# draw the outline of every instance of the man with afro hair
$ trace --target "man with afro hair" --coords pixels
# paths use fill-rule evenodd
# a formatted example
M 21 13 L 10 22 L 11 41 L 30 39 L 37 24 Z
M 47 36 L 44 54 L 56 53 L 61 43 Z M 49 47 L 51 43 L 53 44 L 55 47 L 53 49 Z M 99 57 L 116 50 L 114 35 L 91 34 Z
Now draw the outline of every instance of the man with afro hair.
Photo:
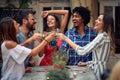
M 93 40 L 96 36 L 96 32 L 90 27 L 89 28 L 87 24 L 90 22 L 90 11 L 86 8 L 81 6 L 79 7 L 75 7 L 72 12 L 72 19 L 73 25 L 74 27 L 66 32 L 65 35 L 70 38 L 73 42 L 81 46 L 84 46 Z M 77 54 L 73 48 L 69 46 L 70 45 L 66 42 L 63 42 L 61 48 L 61 50 L 69 52 L 68 53 L 69 58 L 67 64 L 68 65 L 78 65 L 80 61 L 81 62 L 85 62 L 93 60 L 92 59 L 92 53 L 89 53 L 83 56 Z

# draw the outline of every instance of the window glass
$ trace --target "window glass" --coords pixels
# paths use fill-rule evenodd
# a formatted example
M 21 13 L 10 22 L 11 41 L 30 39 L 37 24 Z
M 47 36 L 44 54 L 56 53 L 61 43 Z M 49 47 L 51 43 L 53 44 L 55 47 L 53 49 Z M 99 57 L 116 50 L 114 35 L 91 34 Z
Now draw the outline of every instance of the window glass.
M 109 15 L 113 16 L 113 6 L 104 6 L 104 13 L 111 14 Z

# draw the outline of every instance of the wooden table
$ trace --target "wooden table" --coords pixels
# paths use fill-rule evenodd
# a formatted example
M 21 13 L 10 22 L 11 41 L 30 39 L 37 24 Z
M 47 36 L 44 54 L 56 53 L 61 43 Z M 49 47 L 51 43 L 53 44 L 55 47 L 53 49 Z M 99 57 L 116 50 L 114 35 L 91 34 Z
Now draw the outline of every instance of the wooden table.
M 92 72 L 89 68 L 85 67 L 71 66 L 67 66 L 69 69 L 70 77 L 74 79 L 72 80 L 96 80 L 96 78 L 93 72 L 93 70 Z M 22 79 L 23 80 L 46 80 L 46 74 L 48 73 L 47 70 L 48 70 L 52 67 L 48 66 L 40 66 L 42 67 L 37 66 L 35 67 L 34 67 L 32 72 L 30 73 L 25 73 L 25 74 Z

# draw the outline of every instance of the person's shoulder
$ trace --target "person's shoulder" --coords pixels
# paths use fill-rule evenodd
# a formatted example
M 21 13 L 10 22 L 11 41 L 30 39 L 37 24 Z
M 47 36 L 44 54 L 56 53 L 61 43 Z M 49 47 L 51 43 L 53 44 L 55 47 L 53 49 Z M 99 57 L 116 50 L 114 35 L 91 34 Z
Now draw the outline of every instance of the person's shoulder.
M 6 41 L 6 44 L 5 45 L 7 49 L 11 49 L 17 46 L 17 43 L 13 41 Z
M 93 27 L 89 26 L 86 26 L 87 29 L 94 30 Z
M 89 30 L 91 32 L 95 34 L 97 34 L 97 33 L 93 27 L 91 27 L 87 26 L 87 27 Z
M 71 29 L 69 29 L 65 32 L 73 32 L 77 29 L 73 28 Z
M 16 36 L 18 40 L 22 40 L 27 38 L 26 37 L 22 31 L 21 31 L 16 35 L 18 36 Z
M 24 34 L 21 30 L 17 35 L 17 37 L 23 36 Z
M 101 35 L 105 37 L 109 37 L 109 36 L 106 32 L 102 32 Z

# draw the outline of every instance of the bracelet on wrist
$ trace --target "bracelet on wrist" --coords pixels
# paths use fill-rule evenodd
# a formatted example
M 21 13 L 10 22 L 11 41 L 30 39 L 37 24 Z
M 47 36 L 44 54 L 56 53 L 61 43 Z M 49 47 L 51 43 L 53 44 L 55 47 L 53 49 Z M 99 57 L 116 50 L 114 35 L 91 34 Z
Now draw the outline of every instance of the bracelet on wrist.
M 44 41 L 47 41 L 45 42 L 49 43 L 45 38 Z

